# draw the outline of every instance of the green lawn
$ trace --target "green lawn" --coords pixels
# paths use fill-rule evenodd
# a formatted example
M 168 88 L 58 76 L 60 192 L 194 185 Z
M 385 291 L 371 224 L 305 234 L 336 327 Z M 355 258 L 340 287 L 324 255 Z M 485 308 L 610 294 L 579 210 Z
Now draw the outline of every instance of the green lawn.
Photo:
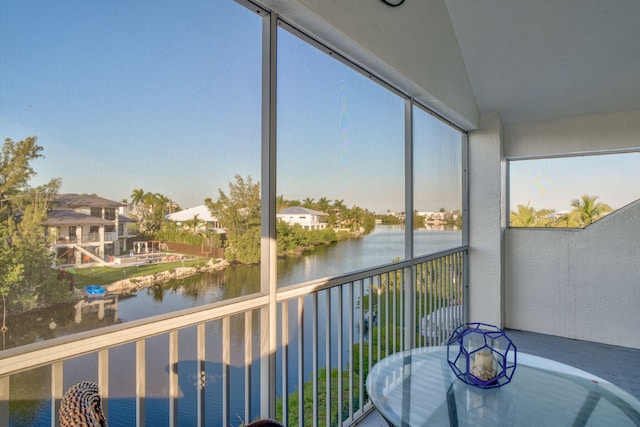
M 205 265 L 208 261 L 207 257 L 196 259 L 166 263 L 143 264 L 139 266 L 117 267 L 90 267 L 74 269 L 76 273 L 74 277 L 74 283 L 76 287 L 81 288 L 88 285 L 104 285 L 128 278 L 150 275 L 180 267 L 196 267 Z

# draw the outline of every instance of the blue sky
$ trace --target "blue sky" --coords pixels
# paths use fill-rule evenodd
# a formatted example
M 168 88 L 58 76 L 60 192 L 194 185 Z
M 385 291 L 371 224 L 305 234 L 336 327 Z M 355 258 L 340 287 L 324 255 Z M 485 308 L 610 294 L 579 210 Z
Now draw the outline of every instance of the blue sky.
M 188 8 L 179 2 L 31 1 L 2 1 L 0 19 L 0 129 L 3 137 L 17 140 L 36 135 L 46 157 L 33 164 L 38 174 L 35 184 L 57 177 L 63 178 L 63 192 L 94 193 L 117 200 L 128 198 L 134 188 L 163 193 L 187 207 L 202 203 L 205 197 L 217 197 L 217 189 L 225 186 L 238 173 L 259 180 L 260 96 L 260 17 L 231 2 L 191 1 Z
M 278 67 L 278 194 L 284 193 L 286 198 L 297 199 L 326 197 L 332 200 L 343 200 L 347 206 L 356 205 L 384 212 L 387 208 L 399 211 L 404 210 L 404 105 L 403 99 L 283 30 L 278 35 L 279 48 Z M 300 177 L 305 179 L 290 180 L 285 177 Z
M 608 204 L 615 209 L 623 207 L 640 197 L 640 191 L 638 185 L 640 181 L 640 152 L 613 154 L 515 161 L 510 163 L 510 210 L 516 210 L 518 204 L 524 205 L 528 203 L 538 210 L 545 208 L 559 211 L 570 210 L 572 200 L 579 198 L 583 195 L 598 196 L 597 201 Z
M 63 192 L 94 193 L 115 200 L 129 198 L 134 188 L 169 196 L 185 208 L 201 204 L 206 197 L 216 198 L 238 174 L 260 181 L 261 95 L 261 16 L 231 1 L 191 0 L 187 2 L 161 1 L 0 1 L 0 137 L 17 140 L 36 135 L 46 157 L 33 163 L 37 174 L 33 186 L 60 176 Z M 327 198 L 379 212 L 404 211 L 404 99 L 279 28 L 278 87 L 278 192 L 288 199 Z M 446 171 L 433 159 L 423 159 L 416 179 L 432 192 L 415 209 L 459 208 L 459 182 L 436 181 L 437 174 Z M 443 136 L 441 122 L 423 125 Z

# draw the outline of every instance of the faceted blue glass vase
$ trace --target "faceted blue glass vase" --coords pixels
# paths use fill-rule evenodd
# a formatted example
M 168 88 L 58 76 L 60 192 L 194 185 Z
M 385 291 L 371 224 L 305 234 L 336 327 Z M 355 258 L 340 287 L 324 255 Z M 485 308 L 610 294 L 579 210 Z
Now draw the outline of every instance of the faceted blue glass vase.
M 496 388 L 508 384 L 511 380 L 516 368 L 516 347 L 503 330 L 495 326 L 483 323 L 466 323 L 455 329 L 447 343 L 447 356 L 449 365 L 458 379 L 466 383 L 483 389 Z

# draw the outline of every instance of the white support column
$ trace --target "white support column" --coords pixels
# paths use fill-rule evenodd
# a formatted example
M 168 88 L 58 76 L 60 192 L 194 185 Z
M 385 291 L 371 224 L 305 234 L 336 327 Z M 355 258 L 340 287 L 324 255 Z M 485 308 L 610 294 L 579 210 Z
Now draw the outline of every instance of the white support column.
M 505 322 L 504 311 L 503 248 L 504 236 L 503 217 L 505 212 L 504 208 L 502 166 L 503 162 L 502 149 L 502 128 L 500 114 L 490 113 L 481 116 L 479 129 L 469 133 L 469 293 L 469 321 L 490 323 L 503 328 Z

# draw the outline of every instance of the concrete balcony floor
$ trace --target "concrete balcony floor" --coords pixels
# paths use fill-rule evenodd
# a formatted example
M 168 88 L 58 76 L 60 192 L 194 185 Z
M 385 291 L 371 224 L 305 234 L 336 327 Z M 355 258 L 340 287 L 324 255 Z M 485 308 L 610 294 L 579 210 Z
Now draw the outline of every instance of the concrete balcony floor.
M 531 354 L 555 360 L 589 372 L 614 384 L 636 397 L 640 400 L 640 350 L 585 341 L 576 340 L 529 332 L 508 329 L 506 332 L 516 345 L 519 352 Z M 366 427 L 387 427 L 387 423 L 377 411 L 373 411 L 356 425 Z

